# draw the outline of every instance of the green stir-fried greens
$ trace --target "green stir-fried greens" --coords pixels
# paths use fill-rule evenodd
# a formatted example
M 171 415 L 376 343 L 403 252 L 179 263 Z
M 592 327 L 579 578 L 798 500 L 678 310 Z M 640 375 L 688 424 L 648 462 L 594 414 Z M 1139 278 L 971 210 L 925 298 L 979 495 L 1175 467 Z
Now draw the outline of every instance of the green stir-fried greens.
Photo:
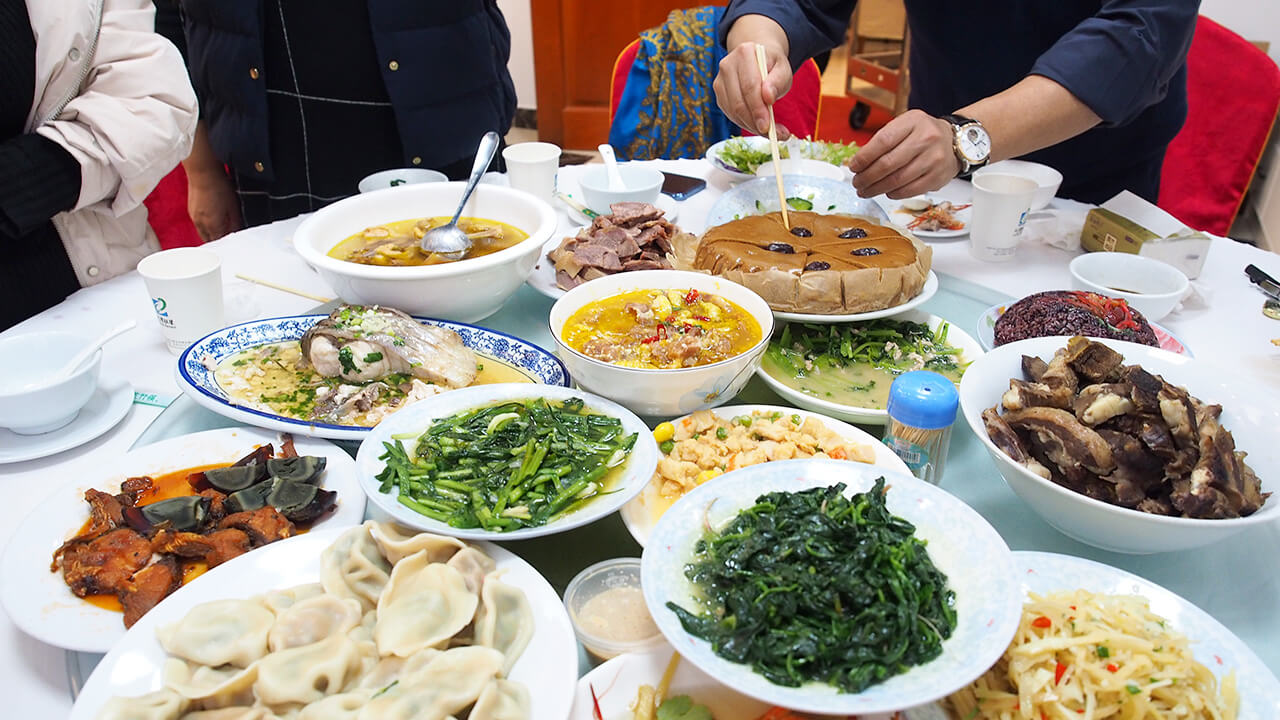
M 948 589 L 946 576 L 934 566 L 910 522 L 891 514 L 885 506 L 883 477 L 867 492 L 844 497 L 845 484 L 762 495 L 724 528 L 699 540 L 685 574 L 703 594 L 705 609 L 697 614 L 668 601 L 687 632 L 710 642 L 715 652 L 727 660 L 747 664 L 775 684 L 795 687 L 811 680 L 831 684 L 846 692 L 858 692 L 939 656 L 955 626 L 954 593 Z
M 777 364 L 802 375 L 814 366 L 837 367 L 862 363 L 897 373 L 924 368 L 957 378 L 963 370 L 960 364 L 960 350 L 946 342 L 950 324 L 942 323 L 935 332 L 924 323 L 883 319 L 844 325 L 787 324 L 766 351 Z
M 792 138 L 779 144 L 780 158 L 806 158 L 819 160 L 835 165 L 842 165 L 857 152 L 859 146 L 855 143 L 844 144 L 837 142 L 828 142 L 798 138 Z M 754 147 L 752 141 L 741 137 L 728 139 L 721 148 L 719 156 L 722 161 L 744 173 L 754 174 L 758 167 L 772 159 L 768 146 Z
M 436 421 L 407 449 L 399 439 L 384 444 L 386 468 L 377 476 L 383 494 L 398 488 L 398 501 L 419 513 L 455 527 L 504 531 L 540 526 L 605 493 L 614 471 L 624 463 L 638 436 L 626 433 L 619 418 L 588 412 L 580 398 L 556 404 L 537 398 L 473 410 Z

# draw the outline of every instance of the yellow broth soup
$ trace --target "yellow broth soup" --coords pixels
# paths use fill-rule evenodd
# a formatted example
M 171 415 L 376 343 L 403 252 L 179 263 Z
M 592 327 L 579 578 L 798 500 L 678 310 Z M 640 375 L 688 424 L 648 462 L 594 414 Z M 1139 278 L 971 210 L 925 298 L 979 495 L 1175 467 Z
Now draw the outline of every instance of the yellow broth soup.
M 645 369 L 673 369 L 711 364 L 739 355 L 759 343 L 762 337 L 761 326 L 751 314 L 736 304 L 720 296 L 693 290 L 635 290 L 594 301 L 583 306 L 567 319 L 562 332 L 562 339 L 569 347 L 595 359 L 621 366 Z
M 408 219 L 370 227 L 345 239 L 333 247 L 327 254 L 337 259 L 361 264 L 387 266 L 418 266 L 440 264 L 454 261 L 432 253 L 423 252 L 420 245 L 421 238 L 430 229 L 447 224 L 452 217 L 440 216 L 421 219 Z M 459 228 L 468 234 L 474 244 L 461 259 L 481 257 L 510 247 L 528 238 L 529 234 L 509 224 L 489 219 L 463 217 L 458 219 Z

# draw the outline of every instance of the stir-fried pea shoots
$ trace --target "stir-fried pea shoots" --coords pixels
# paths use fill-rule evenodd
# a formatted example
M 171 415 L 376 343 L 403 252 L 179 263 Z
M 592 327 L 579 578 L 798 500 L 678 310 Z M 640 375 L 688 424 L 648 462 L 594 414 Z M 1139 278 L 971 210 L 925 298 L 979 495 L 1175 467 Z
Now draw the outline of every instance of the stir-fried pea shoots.
M 399 437 L 384 443 L 386 468 L 377 476 L 383 494 L 397 487 L 399 502 L 421 514 L 456 527 L 504 531 L 539 526 L 606 492 L 611 470 L 624 463 L 638 436 L 625 434 L 620 419 L 589 412 L 578 397 L 554 405 L 540 398 L 472 410 L 437 421 L 419 436 L 413 450 L 406 450 Z
M 881 319 L 846 325 L 786 324 L 778 337 L 771 342 L 767 351 L 773 361 L 803 378 L 811 364 L 820 367 L 842 367 L 862 362 L 897 374 L 914 368 L 945 372 L 962 369 L 959 349 L 947 343 L 949 324 L 944 322 L 933 332 L 926 323 Z
M 701 592 L 704 608 L 696 614 L 668 601 L 686 631 L 709 642 L 720 657 L 750 666 L 775 684 L 795 687 L 811 680 L 831 684 L 846 692 L 858 692 L 938 656 L 956 624 L 953 593 L 947 586 L 947 577 L 932 564 L 923 542 L 913 536 L 914 525 L 886 510 L 884 478 L 878 479 L 871 491 L 844 498 L 845 484 L 762 495 L 719 532 L 710 532 L 696 543 L 694 558 L 684 572 Z

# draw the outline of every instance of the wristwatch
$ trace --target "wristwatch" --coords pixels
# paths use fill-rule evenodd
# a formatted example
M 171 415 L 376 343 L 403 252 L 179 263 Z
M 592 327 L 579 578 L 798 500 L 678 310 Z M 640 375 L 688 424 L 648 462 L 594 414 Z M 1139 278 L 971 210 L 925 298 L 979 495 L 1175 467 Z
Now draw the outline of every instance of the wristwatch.
M 986 165 L 990 159 L 991 144 L 989 135 L 981 123 L 976 120 L 956 114 L 942 115 L 942 119 L 950 123 L 953 129 L 953 149 L 961 167 L 958 177 L 968 179 L 974 171 Z

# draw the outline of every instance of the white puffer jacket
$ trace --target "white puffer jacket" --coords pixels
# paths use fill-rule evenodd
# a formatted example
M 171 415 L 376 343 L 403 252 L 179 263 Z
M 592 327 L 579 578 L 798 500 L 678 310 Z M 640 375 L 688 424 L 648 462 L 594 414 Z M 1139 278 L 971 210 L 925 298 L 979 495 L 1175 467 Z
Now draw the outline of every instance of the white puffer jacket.
M 154 31 L 154 7 L 151 0 L 25 0 L 36 43 L 36 96 L 25 127 L 58 143 L 80 162 L 81 190 L 75 208 L 52 218 L 82 286 L 88 286 L 133 269 L 141 258 L 159 248 L 142 200 L 188 154 L 197 122 L 197 102 L 178 49 Z

